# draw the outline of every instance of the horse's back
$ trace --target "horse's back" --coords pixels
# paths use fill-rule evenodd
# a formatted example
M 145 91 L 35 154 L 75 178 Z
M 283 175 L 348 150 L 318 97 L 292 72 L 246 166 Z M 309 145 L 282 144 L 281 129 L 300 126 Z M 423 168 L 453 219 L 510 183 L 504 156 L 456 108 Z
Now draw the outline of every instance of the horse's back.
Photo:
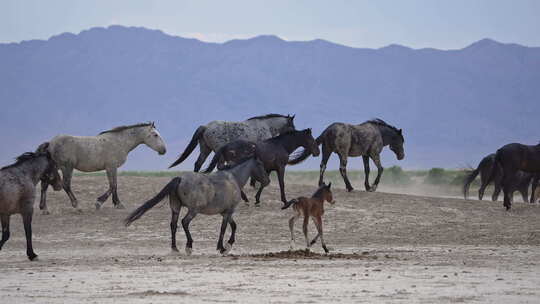
M 49 146 L 49 151 L 53 159 L 61 166 L 70 166 L 85 172 L 92 172 L 105 169 L 109 165 L 116 167 L 120 166 L 125 161 L 125 157 L 121 157 L 125 153 L 116 153 L 115 146 L 110 144 L 112 142 L 105 136 L 82 136 L 60 135 L 51 140 Z
M 324 134 L 323 144 L 329 145 L 329 148 L 333 151 L 351 156 L 360 156 L 369 154 L 371 148 L 376 149 L 379 153 L 382 148 L 382 138 L 378 129 L 371 124 L 367 123 L 363 123 L 358 125 L 336 122 L 325 129 Z
M 206 129 L 203 136 L 207 145 L 215 151 L 228 143 L 238 139 L 241 139 L 255 142 L 270 138 L 272 135 L 267 127 L 260 125 L 256 125 L 245 122 L 214 121 L 213 121 L 206 125 Z

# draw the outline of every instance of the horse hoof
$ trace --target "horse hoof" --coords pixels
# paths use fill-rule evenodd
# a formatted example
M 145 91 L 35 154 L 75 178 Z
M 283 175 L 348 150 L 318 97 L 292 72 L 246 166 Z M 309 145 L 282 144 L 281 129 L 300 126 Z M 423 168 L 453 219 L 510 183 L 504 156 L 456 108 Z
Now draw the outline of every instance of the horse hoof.
M 222 255 L 227 255 L 232 249 L 232 244 L 228 243 L 226 243 L 224 247 L 224 252 L 223 250 Z
M 101 206 L 102 205 L 98 202 L 95 203 L 96 210 L 100 210 Z
M 259 207 L 262 205 L 259 203 L 255 203 L 254 205 L 255 207 Z
M 347 188 L 347 192 L 351 192 L 355 189 L 351 187 L 352 188 Z M 368 191 L 369 191 L 369 190 L 368 189 Z
M 44 215 L 48 215 L 51 213 L 47 210 L 42 210 L 41 214 Z
M 28 259 L 31 261 L 39 261 L 39 259 L 37 255 L 35 254 L 31 254 L 33 255 L 28 256 Z
M 114 208 L 119 209 L 125 209 L 125 207 L 122 203 L 118 203 L 114 205 Z
M 187 256 L 191 256 L 192 252 L 192 248 L 186 247 L 185 250 Z

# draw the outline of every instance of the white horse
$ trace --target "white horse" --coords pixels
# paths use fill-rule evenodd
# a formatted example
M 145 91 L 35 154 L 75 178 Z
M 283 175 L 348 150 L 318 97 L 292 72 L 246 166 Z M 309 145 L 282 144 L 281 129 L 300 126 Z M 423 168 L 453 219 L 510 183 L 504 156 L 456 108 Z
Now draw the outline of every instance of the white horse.
M 71 177 L 74 169 L 85 172 L 106 171 L 109 182 L 109 188 L 104 194 L 97 198 L 96 209 L 99 209 L 112 193 L 114 207 L 120 209 L 124 208 L 117 195 L 117 168 L 125 163 L 128 153 L 143 143 L 163 156 L 166 152 L 166 146 L 153 122 L 118 127 L 102 132 L 97 136 L 80 136 L 60 135 L 53 138 L 46 149 L 62 172 L 63 178 L 63 188 L 69 197 L 74 208 L 78 208 L 78 202 L 71 189 Z M 46 214 L 48 213 L 46 203 L 46 191 L 49 183 L 42 182 L 40 209 Z

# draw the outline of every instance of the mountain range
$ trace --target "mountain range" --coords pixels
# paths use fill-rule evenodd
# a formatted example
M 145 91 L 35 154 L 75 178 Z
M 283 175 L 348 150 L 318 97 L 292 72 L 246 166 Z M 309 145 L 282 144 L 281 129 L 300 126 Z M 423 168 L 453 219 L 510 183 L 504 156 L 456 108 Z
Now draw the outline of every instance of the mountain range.
M 168 35 L 160 31 L 136 27 L 111 26 L 88 29 L 78 34 L 64 33 L 47 39 L 0 44 L 0 103 L 1 139 L 0 165 L 8 164 L 16 156 L 59 134 L 92 135 L 119 125 L 154 121 L 168 145 L 168 153 L 162 157 L 145 146 L 133 151 L 122 170 L 164 170 L 185 147 L 198 126 L 213 120 L 241 120 L 268 113 L 296 114 L 295 122 L 298 129 L 311 127 L 317 136 L 331 122 L 359 123 L 377 117 L 404 129 L 406 159 L 398 162 L 390 150 L 383 151 L 383 166 L 400 165 L 405 168 L 423 168 L 436 167 L 459 168 L 468 164 L 475 165 L 485 155 L 510 142 L 537 144 L 540 138 L 540 47 L 530 47 L 484 39 L 458 50 L 414 49 L 399 45 L 390 45 L 379 49 L 353 48 L 323 40 L 301 41 L 286 41 L 274 36 L 263 36 L 220 43 L 209 43 Z M 318 169 L 318 159 L 312 159 L 297 167 Z M 361 168 L 361 158 L 348 160 L 351 168 Z M 180 168 L 191 169 L 195 158 L 190 158 Z M 328 169 L 338 169 L 335 155 Z

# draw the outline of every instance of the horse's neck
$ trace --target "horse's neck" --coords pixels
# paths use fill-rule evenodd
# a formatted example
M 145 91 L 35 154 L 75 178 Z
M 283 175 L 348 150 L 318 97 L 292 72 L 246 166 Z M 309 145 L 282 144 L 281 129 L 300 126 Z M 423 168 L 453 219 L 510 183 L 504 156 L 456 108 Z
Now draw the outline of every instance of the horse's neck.
M 300 146 L 301 144 L 298 143 L 297 136 L 296 134 L 290 134 L 284 136 L 276 141 L 277 142 L 290 154 Z
M 133 128 L 134 129 L 129 129 L 122 131 L 113 133 L 109 133 L 103 134 L 110 137 L 114 139 L 117 145 L 121 150 L 127 154 L 144 142 L 143 137 L 140 130 Z
M 230 170 L 240 188 L 243 188 L 247 182 L 250 176 L 249 164 L 252 160 L 249 160 L 244 163 L 239 165 L 238 165 Z
M 47 168 L 48 163 L 44 157 L 40 157 L 27 161 L 19 165 L 18 168 L 23 174 L 29 177 L 32 181 L 34 185 L 36 185 Z
M 386 126 L 377 126 L 380 131 L 384 146 L 389 145 L 393 136 L 394 136 L 395 131 L 390 128 Z
M 252 126 L 256 128 L 263 128 L 269 130 L 270 133 L 272 137 L 278 136 L 285 125 L 279 121 L 275 118 L 268 118 L 270 119 L 253 120 L 245 121 L 248 123 Z

